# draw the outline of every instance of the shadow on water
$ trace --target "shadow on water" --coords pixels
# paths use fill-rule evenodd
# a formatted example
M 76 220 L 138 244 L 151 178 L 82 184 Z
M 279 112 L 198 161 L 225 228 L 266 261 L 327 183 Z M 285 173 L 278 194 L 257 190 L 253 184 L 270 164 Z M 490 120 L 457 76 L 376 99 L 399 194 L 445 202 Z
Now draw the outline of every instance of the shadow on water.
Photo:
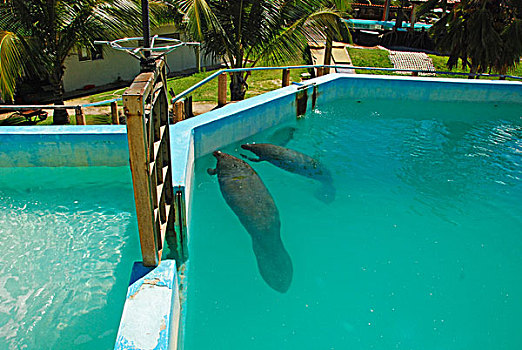
M 283 147 L 285 146 L 294 138 L 294 134 L 297 129 L 295 127 L 291 126 L 286 126 L 281 128 L 280 128 L 273 133 L 269 138 L 270 143 L 272 143 Z

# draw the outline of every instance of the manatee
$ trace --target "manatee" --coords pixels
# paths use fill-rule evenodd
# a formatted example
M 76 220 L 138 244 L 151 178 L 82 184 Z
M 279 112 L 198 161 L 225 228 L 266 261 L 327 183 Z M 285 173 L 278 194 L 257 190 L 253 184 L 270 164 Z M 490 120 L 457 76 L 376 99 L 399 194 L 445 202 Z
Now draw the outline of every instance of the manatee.
M 245 161 L 216 150 L 213 154 L 217 161 L 217 167 L 206 171 L 211 175 L 217 175 L 220 189 L 225 201 L 239 219 L 241 223 L 251 236 L 253 249 L 256 258 L 259 271 L 265 282 L 272 288 L 281 293 L 285 293 L 291 284 L 293 273 L 292 261 L 282 242 L 280 235 L 280 218 L 278 210 L 272 197 L 259 176 Z
M 276 166 L 284 170 L 319 181 L 322 185 L 320 189 L 316 192 L 316 196 L 321 200 L 327 203 L 332 202 L 335 198 L 336 191 L 332 179 L 330 171 L 326 168 L 317 160 L 307 155 L 297 151 L 276 145 L 265 143 L 242 144 L 241 148 L 251 151 L 259 157 L 257 158 L 252 158 L 242 154 L 242 157 L 251 161 L 256 162 L 267 161 Z

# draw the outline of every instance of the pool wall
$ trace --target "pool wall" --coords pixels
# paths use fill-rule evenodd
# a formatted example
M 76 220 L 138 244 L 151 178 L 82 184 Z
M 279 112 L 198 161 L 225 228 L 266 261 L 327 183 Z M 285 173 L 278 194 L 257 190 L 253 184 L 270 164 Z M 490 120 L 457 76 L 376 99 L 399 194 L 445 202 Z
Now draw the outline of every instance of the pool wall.
M 187 220 L 189 219 L 194 163 L 195 159 L 227 145 L 233 143 L 279 124 L 296 120 L 296 96 L 299 91 L 306 91 L 308 96 L 307 103 L 307 110 L 311 109 L 313 103 L 320 105 L 342 98 L 367 99 L 386 99 L 418 101 L 522 103 L 522 82 L 505 81 L 429 78 L 420 77 L 349 74 L 335 73 L 306 81 L 306 85 L 300 84 L 290 86 L 223 107 L 195 118 L 189 119 L 171 126 L 171 152 L 174 166 L 173 173 L 173 186 L 183 193 Z M 316 101 L 312 97 L 314 88 L 316 91 Z
M 370 75 L 358 74 L 352 77 L 340 77 L 340 74 L 331 74 L 320 79 L 322 80 L 317 102 L 318 104 L 341 98 L 372 99 L 389 99 L 415 101 L 446 102 L 477 102 L 522 103 L 522 82 L 491 80 L 480 80 L 429 78 L 400 76 Z
M 0 127 L 0 167 L 72 167 L 95 166 L 129 166 L 129 155 L 126 131 L 126 126 L 112 125 L 100 125 L 96 126 L 27 126 L 20 127 L 8 126 Z

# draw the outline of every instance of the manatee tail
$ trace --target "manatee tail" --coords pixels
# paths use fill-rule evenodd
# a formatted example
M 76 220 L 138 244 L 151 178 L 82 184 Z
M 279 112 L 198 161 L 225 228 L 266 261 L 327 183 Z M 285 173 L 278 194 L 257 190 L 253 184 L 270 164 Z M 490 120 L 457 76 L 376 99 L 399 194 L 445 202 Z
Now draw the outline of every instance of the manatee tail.
M 293 267 L 291 259 L 281 240 L 272 244 L 267 244 L 267 242 L 260 242 L 253 239 L 253 248 L 259 271 L 264 281 L 273 289 L 281 293 L 286 293 L 290 286 L 293 276 Z
M 336 193 L 336 189 L 331 182 L 322 182 L 320 187 L 316 190 L 314 194 L 316 198 L 324 202 L 325 203 L 329 204 L 335 200 Z

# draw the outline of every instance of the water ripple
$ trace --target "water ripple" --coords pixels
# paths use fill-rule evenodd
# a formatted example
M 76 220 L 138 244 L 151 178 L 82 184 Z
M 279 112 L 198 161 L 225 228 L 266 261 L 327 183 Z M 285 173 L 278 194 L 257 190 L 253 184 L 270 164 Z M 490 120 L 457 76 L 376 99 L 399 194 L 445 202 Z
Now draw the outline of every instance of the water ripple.
M 63 339 L 86 331 L 81 324 L 77 331 L 70 328 L 78 326 L 78 320 L 83 315 L 89 315 L 107 306 L 108 295 L 114 287 L 118 277 L 117 269 L 123 258 L 125 246 L 132 242 L 128 226 L 135 220 L 131 211 L 114 208 L 110 200 L 99 200 L 100 191 L 94 190 L 94 196 L 99 204 L 92 210 L 92 198 L 72 200 L 68 198 L 71 191 L 50 191 L 44 195 L 37 192 L 14 189 L 9 193 L 4 188 L 0 197 L 0 342 L 5 341 L 10 349 L 29 348 L 71 348 Z

